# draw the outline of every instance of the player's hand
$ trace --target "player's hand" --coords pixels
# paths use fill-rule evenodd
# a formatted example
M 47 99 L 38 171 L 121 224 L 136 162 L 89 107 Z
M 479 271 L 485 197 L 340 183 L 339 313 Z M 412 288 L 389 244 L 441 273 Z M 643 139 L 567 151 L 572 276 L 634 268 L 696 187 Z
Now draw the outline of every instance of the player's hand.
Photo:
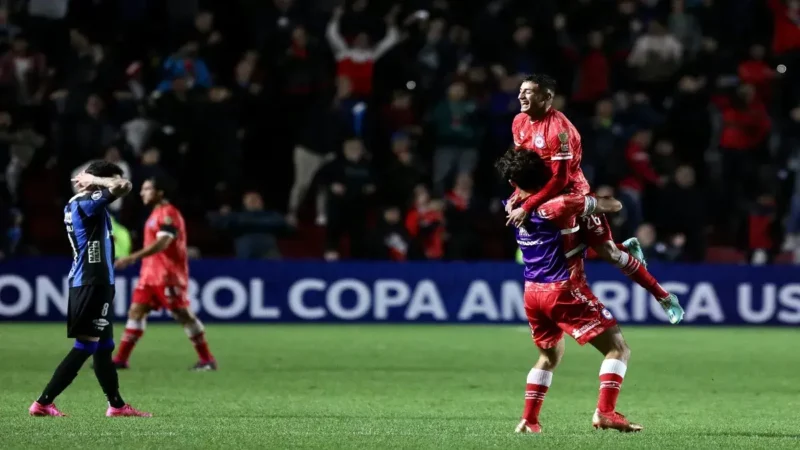
M 505 211 L 507 215 L 511 213 L 517 200 L 517 196 L 516 195 L 512 195 L 508 200 L 505 206 Z
M 523 225 L 527 219 L 529 214 L 522 208 L 516 208 L 509 213 L 507 217 L 508 219 L 506 225 L 512 224 L 515 227 L 519 227 Z
M 92 175 L 85 172 L 81 172 L 72 179 L 73 184 L 74 183 L 75 187 L 79 189 L 83 189 L 88 187 L 95 183 L 96 176 Z
M 135 260 L 133 258 L 127 257 L 124 257 L 117 259 L 114 264 L 115 269 L 117 269 L 121 270 L 126 268 L 129 267 L 134 264 Z

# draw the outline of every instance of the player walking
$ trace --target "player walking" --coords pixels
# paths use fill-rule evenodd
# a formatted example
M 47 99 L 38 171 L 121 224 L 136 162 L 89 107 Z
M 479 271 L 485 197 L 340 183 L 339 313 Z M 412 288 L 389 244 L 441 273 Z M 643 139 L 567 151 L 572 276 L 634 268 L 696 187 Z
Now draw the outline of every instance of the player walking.
M 570 238 L 579 218 L 593 214 L 618 211 L 622 207 L 615 199 L 597 199 L 586 195 L 582 205 L 575 200 L 575 193 L 551 200 L 535 211 L 522 226 L 515 228 L 517 241 L 523 254 L 525 285 L 524 303 L 533 339 L 540 353 L 538 360 L 527 376 L 525 403 L 522 419 L 515 431 L 519 433 L 538 433 L 542 431 L 538 416 L 555 371 L 565 351 L 564 332 L 568 333 L 581 345 L 589 343 L 606 356 L 600 368 L 600 392 L 592 423 L 595 428 L 612 429 L 627 432 L 640 431 L 643 426 L 631 423 L 616 410 L 616 403 L 627 368 L 630 351 L 613 316 L 594 295 L 588 286 L 583 269 L 583 252 L 576 240 Z M 537 174 L 544 165 L 536 153 L 509 151 L 496 165 L 501 174 L 518 188 L 517 196 L 524 201 L 544 184 Z
M 507 204 L 508 222 L 518 227 L 525 223 L 531 212 L 548 200 L 564 192 L 582 195 L 589 195 L 590 187 L 580 168 L 582 152 L 580 135 L 564 114 L 552 108 L 552 103 L 555 92 L 555 80 L 545 75 L 530 75 L 523 80 L 518 97 L 522 111 L 513 120 L 512 131 L 516 148 L 534 151 L 550 166 L 552 177 L 536 194 L 529 196 L 523 201 L 516 191 Z M 653 295 L 668 315 L 672 324 L 682 321 L 683 311 L 675 295 L 665 291 L 654 277 L 647 271 L 643 253 L 635 237 L 620 244 L 615 244 L 606 218 L 602 213 L 580 217 L 581 239 L 600 256 L 620 269 L 623 274 L 644 288 Z
M 176 207 L 169 202 L 165 195 L 164 181 L 157 178 L 150 178 L 143 183 L 140 194 L 145 205 L 152 206 L 153 210 L 145 224 L 144 237 L 144 248 L 116 261 L 115 267 L 121 269 L 127 267 L 141 259 L 142 263 L 139 281 L 134 293 L 120 347 L 113 361 L 118 368 L 129 368 L 128 360 L 137 342 L 145 333 L 147 314 L 165 307 L 177 321 L 182 324 L 200 359 L 191 369 L 196 370 L 217 370 L 217 364 L 208 347 L 205 337 L 204 326 L 192 311 L 186 293 L 189 278 L 188 271 L 187 240 L 184 219 Z
M 115 294 L 113 263 L 114 252 L 111 237 L 111 223 L 107 208 L 110 203 L 131 191 L 131 182 L 122 178 L 122 170 L 116 165 L 102 161 L 92 163 L 72 180 L 79 193 L 70 199 L 64 210 L 64 219 L 69 240 L 73 250 L 73 262 L 68 279 L 69 287 L 67 329 L 67 337 L 76 339 L 73 348 L 61 362 L 40 397 L 29 407 L 29 413 L 34 416 L 65 416 L 53 402 L 72 382 L 87 359 L 93 355 L 95 374 L 107 398 L 109 406 L 105 415 L 111 417 L 130 416 L 151 417 L 150 413 L 140 412 L 124 402 L 119 392 L 118 374 L 112 360 L 114 346 L 112 323 L 107 319 Z

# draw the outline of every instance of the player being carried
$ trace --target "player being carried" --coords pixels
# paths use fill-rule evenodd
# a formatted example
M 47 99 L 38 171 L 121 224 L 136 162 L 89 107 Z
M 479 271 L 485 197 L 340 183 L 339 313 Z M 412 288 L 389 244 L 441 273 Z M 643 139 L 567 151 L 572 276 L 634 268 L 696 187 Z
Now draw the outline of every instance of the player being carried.
M 568 194 L 545 202 L 520 226 L 515 228 L 516 238 L 523 255 L 525 284 L 524 304 L 533 339 L 539 350 L 539 358 L 527 377 L 525 403 L 522 419 L 515 431 L 519 433 L 542 433 L 538 417 L 546 394 L 552 381 L 553 373 L 561 360 L 565 351 L 564 332 L 568 333 L 581 345 L 589 343 L 606 356 L 600 367 L 600 392 L 592 423 L 595 428 L 614 429 L 624 432 L 640 431 L 643 426 L 631 423 L 616 410 L 616 404 L 630 355 L 630 350 L 613 316 L 594 295 L 587 284 L 583 268 L 584 246 L 575 238 L 578 219 L 596 213 L 617 212 L 622 206 L 616 199 Z M 510 150 L 496 164 L 498 171 L 518 189 L 517 197 L 524 201 L 545 185 L 550 175 L 544 163 L 536 153 Z
M 513 119 L 512 130 L 516 150 L 535 151 L 550 169 L 552 176 L 538 192 L 523 199 L 517 190 L 507 203 L 508 223 L 519 226 L 526 222 L 531 213 L 545 202 L 563 193 L 577 194 L 584 196 L 590 194 L 590 188 L 580 166 L 582 154 L 580 135 L 564 114 L 551 107 L 555 91 L 555 80 L 545 75 L 530 75 L 523 80 L 518 97 L 522 111 Z M 625 275 L 651 293 L 667 313 L 672 324 L 678 323 L 682 319 L 683 313 L 676 296 L 664 290 L 655 278 L 647 271 L 643 253 L 637 239 L 631 238 L 620 244 L 615 244 L 606 218 L 602 213 L 580 217 L 580 235 L 583 242 L 602 258 L 618 267 Z
M 177 321 L 182 324 L 200 359 L 191 369 L 196 370 L 217 370 L 217 364 L 208 347 L 205 337 L 204 326 L 192 311 L 186 293 L 189 278 L 188 272 L 187 240 L 184 220 L 178 209 L 169 202 L 165 195 L 164 179 L 151 178 L 144 181 L 140 194 L 145 205 L 152 206 L 153 210 L 145 224 L 144 237 L 144 248 L 127 257 L 118 259 L 115 264 L 115 268 L 122 269 L 141 259 L 142 263 L 140 276 L 128 314 L 128 318 L 119 350 L 113 361 L 118 368 L 129 368 L 128 361 L 136 343 L 144 334 L 148 313 L 165 307 Z
M 138 411 L 124 402 L 119 392 L 119 383 L 117 371 L 112 361 L 114 345 L 112 324 L 107 318 L 114 300 L 115 288 L 113 264 L 114 252 L 111 236 L 111 219 L 107 209 L 109 204 L 130 192 L 131 182 L 122 178 L 122 170 L 116 165 L 103 161 L 92 163 L 72 180 L 78 192 L 68 203 L 64 209 L 64 222 L 73 253 L 73 262 L 68 278 L 69 293 L 68 300 L 67 337 L 75 339 L 74 346 L 56 369 L 51 379 L 38 399 L 28 408 L 31 416 L 65 416 L 52 402 L 73 382 L 86 360 L 93 356 L 95 374 L 107 398 L 109 406 L 106 412 L 107 417 L 123 417 L 128 416 L 151 417 L 150 413 Z

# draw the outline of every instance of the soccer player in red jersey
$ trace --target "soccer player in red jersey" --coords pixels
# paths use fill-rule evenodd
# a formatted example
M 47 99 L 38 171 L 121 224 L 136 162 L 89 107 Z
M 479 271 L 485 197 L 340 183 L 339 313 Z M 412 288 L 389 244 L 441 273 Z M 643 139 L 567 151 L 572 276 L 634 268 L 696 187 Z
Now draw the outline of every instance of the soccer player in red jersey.
M 147 315 L 152 311 L 166 308 L 177 321 L 182 324 L 187 335 L 193 344 L 199 359 L 192 370 L 217 370 L 217 364 L 208 347 L 203 324 L 191 310 L 186 293 L 189 279 L 188 272 L 187 240 L 184 219 L 176 207 L 165 198 L 164 181 L 153 177 L 143 183 L 140 194 L 145 205 L 154 207 L 145 225 L 144 236 L 144 248 L 116 261 L 115 268 L 122 269 L 142 259 L 142 264 L 138 284 L 134 291 L 126 325 L 119 349 L 114 361 L 118 368 L 129 368 L 128 360 L 138 340 L 143 336 L 146 326 Z
M 577 219 L 595 213 L 615 212 L 621 209 L 621 204 L 614 199 L 568 194 L 548 201 L 531 215 L 522 226 L 515 228 L 517 241 L 523 254 L 525 266 L 525 308 L 534 341 L 539 350 L 540 357 L 527 376 L 523 416 L 515 431 L 519 433 L 542 433 L 538 416 L 552 381 L 553 374 L 565 351 L 564 332 L 568 333 L 581 345 L 589 343 L 606 356 L 600 368 L 600 388 L 597 405 L 592 420 L 593 427 L 628 432 L 640 431 L 643 426 L 631 423 L 616 410 L 616 403 L 627 368 L 630 350 L 614 317 L 594 295 L 588 286 L 583 269 L 584 246 L 570 236 L 575 235 Z M 518 152 L 511 150 L 495 164 L 499 172 L 519 189 L 517 195 L 522 200 L 534 195 L 550 176 L 542 177 L 544 163 L 534 152 Z
M 587 195 L 591 190 L 580 166 L 582 154 L 581 139 L 579 133 L 565 115 L 551 106 L 555 92 L 555 80 L 545 75 L 530 75 L 523 80 L 518 97 L 522 111 L 513 119 L 512 132 L 516 149 L 534 151 L 550 166 L 552 176 L 543 188 L 523 201 L 517 191 L 506 205 L 509 223 L 518 226 L 524 223 L 533 211 L 545 202 L 563 193 Z M 664 290 L 647 269 L 638 240 L 632 238 L 622 244 L 614 243 L 608 222 L 604 214 L 594 214 L 580 218 L 581 234 L 584 243 L 605 260 L 615 265 L 629 278 L 651 293 L 667 313 L 672 323 L 677 323 L 683 318 L 675 315 L 680 306 L 676 296 Z

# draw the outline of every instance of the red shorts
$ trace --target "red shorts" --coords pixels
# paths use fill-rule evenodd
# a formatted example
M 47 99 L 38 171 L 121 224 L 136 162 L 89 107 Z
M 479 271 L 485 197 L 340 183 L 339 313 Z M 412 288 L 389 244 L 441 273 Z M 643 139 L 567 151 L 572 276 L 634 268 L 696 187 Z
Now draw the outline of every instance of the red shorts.
M 584 345 L 600 334 L 617 324 L 612 315 L 594 295 L 586 283 L 579 284 L 577 288 L 570 289 L 571 282 L 567 281 L 559 283 L 534 283 L 526 282 L 524 298 L 526 312 L 534 341 L 539 348 L 552 348 L 562 339 L 564 332 L 569 333 L 580 345 Z
M 148 305 L 152 310 L 159 310 L 163 308 L 170 310 L 189 308 L 190 303 L 187 297 L 185 288 L 176 286 L 154 285 L 138 285 L 133 293 L 132 303 Z
M 590 248 L 598 247 L 608 241 L 613 241 L 612 232 L 605 214 L 596 214 L 584 217 L 579 217 L 580 227 L 580 240 Z

